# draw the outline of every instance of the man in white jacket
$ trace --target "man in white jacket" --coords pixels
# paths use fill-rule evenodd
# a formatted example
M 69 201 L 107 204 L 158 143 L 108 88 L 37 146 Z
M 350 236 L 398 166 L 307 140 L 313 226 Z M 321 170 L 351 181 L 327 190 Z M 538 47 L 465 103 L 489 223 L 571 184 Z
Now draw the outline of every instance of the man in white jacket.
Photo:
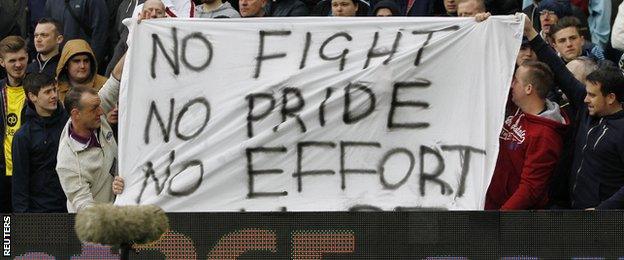
M 123 57 L 113 71 L 112 75 L 98 92 L 91 88 L 75 87 L 65 97 L 65 107 L 70 117 L 63 130 L 59 144 L 56 169 L 62 187 L 68 200 L 67 208 L 70 213 L 78 211 L 98 203 L 113 203 L 116 194 L 120 194 L 123 190 L 123 179 L 118 176 L 117 165 L 117 144 L 111 128 L 106 119 L 105 115 L 116 107 L 119 94 L 119 82 L 123 61 Z

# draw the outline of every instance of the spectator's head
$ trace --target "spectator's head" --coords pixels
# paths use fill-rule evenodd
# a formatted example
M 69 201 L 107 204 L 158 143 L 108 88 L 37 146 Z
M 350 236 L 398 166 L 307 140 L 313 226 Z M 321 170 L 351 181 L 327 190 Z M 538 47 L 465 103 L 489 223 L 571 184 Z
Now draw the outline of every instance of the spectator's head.
M 446 13 L 450 15 L 454 15 L 457 14 L 457 0 L 443 0 L 444 6 Z
M 149 19 L 162 18 L 166 17 L 166 8 L 164 4 L 161 0 L 146 0 L 143 5 L 142 12 L 141 10 L 142 18 L 143 19 Z
M 239 6 L 241 17 L 261 17 L 265 15 L 264 8 L 264 7 L 267 3 L 267 0 L 239 0 Z
M 585 82 L 587 94 L 584 101 L 587 105 L 589 114 L 593 116 L 605 116 L 613 114 L 622 109 L 622 102 L 624 102 L 624 76 L 619 68 L 612 66 L 604 66 L 590 73 L 587 77 Z
M 59 51 L 60 46 L 63 42 L 63 38 L 62 25 L 57 21 L 51 18 L 43 18 L 38 21 L 34 31 L 34 42 L 36 51 L 40 54 L 44 56 L 52 55 L 56 55 Z
M 577 80 L 581 82 L 585 82 L 588 75 L 592 72 L 598 69 L 597 63 L 592 59 L 584 56 L 580 56 L 569 62 L 568 62 L 566 66 L 570 72 L 574 75 Z
M 100 106 L 101 101 L 96 90 L 88 87 L 73 87 L 67 94 L 64 101 L 65 108 L 70 115 L 73 127 L 79 127 L 83 129 L 92 130 L 99 128 L 101 124 L 100 117 L 104 114 L 103 110 Z
M 484 0 L 458 0 L 457 10 L 458 16 L 463 17 L 474 17 L 476 14 L 486 12 L 486 8 L 485 5 Z
M 399 16 L 400 14 L 399 7 L 394 1 L 390 0 L 382 0 L 375 5 L 373 13 L 377 16 L 385 17 L 386 16 Z
M 538 61 L 537 56 L 535 52 L 532 49 L 529 44 L 529 40 L 525 37 L 523 37 L 523 39 L 518 55 L 517 54 L 516 65 L 518 66 L 522 65 L 524 62 L 529 61 Z
M 31 73 L 25 77 L 23 84 L 28 98 L 34 106 L 37 113 L 41 116 L 50 116 L 57 108 L 58 103 L 57 86 L 56 81 L 52 77 L 42 73 Z
M 28 55 L 26 47 L 26 43 L 24 39 L 18 36 L 9 36 L 0 41 L 0 65 L 6 70 L 9 81 L 8 83 L 15 84 L 21 84 L 22 79 L 24 78 L 28 61 Z
M 522 108 L 526 105 L 539 100 L 544 100 L 549 90 L 553 83 L 553 73 L 547 65 L 541 62 L 535 61 L 527 61 L 519 66 L 515 73 L 512 85 L 512 100 L 518 107 Z
M 556 0 L 542 0 L 539 4 L 536 10 L 540 15 L 541 30 L 548 35 L 551 27 L 557 23 L 559 19 L 569 14 L 567 8 Z
M 358 9 L 358 0 L 331 0 L 332 14 L 334 16 L 356 16 L 356 13 Z
M 550 29 L 550 35 L 553 46 L 564 60 L 564 61 L 568 62 L 582 55 L 584 40 L 583 36 L 581 36 L 579 31 L 580 23 L 578 18 L 569 16 L 561 19 Z
M 95 76 L 97 72 L 97 66 L 95 57 L 89 44 L 85 41 L 81 39 L 75 39 L 67 42 L 64 47 L 57 68 L 57 79 L 61 82 L 68 82 L 73 86 L 83 85 L 91 81 Z

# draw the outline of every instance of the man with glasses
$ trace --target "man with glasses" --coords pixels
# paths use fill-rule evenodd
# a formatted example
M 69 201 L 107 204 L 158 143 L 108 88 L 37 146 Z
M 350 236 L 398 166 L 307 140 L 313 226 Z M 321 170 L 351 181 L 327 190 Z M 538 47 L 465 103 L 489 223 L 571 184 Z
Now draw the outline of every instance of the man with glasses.
M 564 17 L 570 15 L 569 10 L 563 5 L 555 0 L 544 0 L 539 3 L 537 9 L 540 19 L 541 29 L 539 33 L 543 39 L 547 39 L 550 44 L 550 39 L 549 35 L 551 27 L 557 23 L 559 19 Z

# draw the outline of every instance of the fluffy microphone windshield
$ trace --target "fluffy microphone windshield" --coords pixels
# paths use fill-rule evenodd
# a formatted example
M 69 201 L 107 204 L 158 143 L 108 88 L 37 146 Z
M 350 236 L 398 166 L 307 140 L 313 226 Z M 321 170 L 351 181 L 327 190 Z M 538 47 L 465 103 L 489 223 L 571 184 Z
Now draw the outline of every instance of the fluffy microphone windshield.
M 158 240 L 169 228 L 168 218 L 162 209 L 153 205 L 129 206 L 116 206 L 108 204 L 101 204 L 79 211 L 75 220 L 75 228 L 78 238 L 83 242 L 95 243 L 109 245 L 134 244 L 146 244 Z

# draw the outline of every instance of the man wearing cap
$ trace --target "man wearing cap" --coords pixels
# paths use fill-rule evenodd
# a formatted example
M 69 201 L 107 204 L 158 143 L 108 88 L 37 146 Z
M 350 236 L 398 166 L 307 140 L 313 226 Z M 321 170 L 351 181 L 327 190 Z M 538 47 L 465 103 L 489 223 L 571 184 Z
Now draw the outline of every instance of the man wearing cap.
M 401 14 L 399 8 L 399 7 L 394 1 L 388 0 L 382 0 L 375 5 L 373 9 L 373 14 L 376 16 L 384 17 L 385 16 L 400 16 Z
M 550 42 L 549 37 L 551 27 L 557 23 L 559 19 L 570 14 L 569 10 L 562 4 L 554 0 L 542 0 L 539 4 L 536 11 L 539 13 L 539 18 L 541 26 L 540 36 Z

